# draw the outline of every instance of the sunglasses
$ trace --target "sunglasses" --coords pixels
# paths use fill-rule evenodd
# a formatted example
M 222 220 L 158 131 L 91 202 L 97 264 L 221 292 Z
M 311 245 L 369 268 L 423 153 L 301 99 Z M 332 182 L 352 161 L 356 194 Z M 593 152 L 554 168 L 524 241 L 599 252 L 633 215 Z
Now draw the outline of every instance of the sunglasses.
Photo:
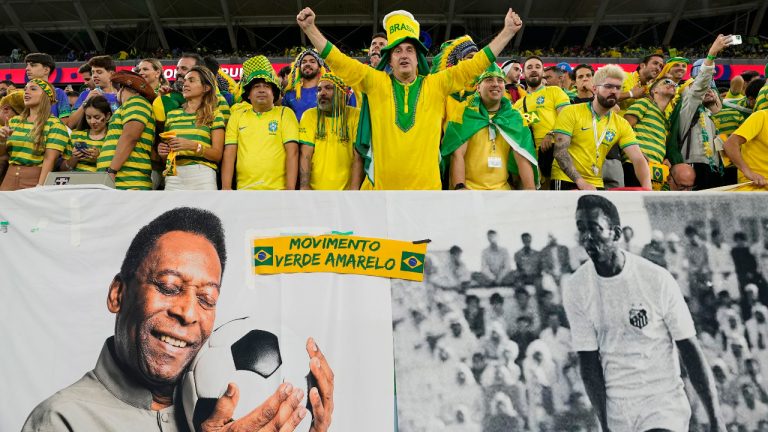
M 672 80 L 667 78 L 668 79 L 663 79 L 660 83 L 660 84 L 665 85 L 671 85 L 674 87 L 678 87 L 678 84 L 676 83 Z

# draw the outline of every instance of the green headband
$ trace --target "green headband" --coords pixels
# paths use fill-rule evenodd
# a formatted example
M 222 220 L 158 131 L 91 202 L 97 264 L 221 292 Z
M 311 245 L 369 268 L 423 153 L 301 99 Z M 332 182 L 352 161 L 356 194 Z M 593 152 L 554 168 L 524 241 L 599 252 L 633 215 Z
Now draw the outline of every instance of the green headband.
M 32 82 L 39 86 L 48 96 L 52 104 L 56 102 L 56 97 L 55 92 L 52 86 L 48 82 L 41 79 L 34 78 L 28 82 Z

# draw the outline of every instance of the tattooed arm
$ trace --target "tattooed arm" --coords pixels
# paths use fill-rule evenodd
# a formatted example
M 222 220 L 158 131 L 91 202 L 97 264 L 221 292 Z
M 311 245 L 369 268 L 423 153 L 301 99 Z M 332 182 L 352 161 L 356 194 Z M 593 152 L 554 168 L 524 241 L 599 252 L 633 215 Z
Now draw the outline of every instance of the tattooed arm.
M 580 190 L 596 190 L 595 186 L 591 185 L 583 179 L 581 175 L 574 166 L 570 155 L 568 151 L 571 141 L 571 137 L 561 133 L 555 132 L 555 139 L 554 156 L 563 172 L 577 185 Z
M 301 190 L 311 190 L 310 182 L 311 174 L 311 164 L 314 151 L 314 147 L 307 145 L 301 145 L 299 163 L 299 185 Z

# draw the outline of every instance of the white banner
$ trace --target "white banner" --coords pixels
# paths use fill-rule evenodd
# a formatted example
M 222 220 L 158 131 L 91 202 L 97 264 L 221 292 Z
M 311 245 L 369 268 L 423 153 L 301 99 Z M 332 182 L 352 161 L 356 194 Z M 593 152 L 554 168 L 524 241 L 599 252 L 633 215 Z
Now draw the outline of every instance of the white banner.
M 253 238 L 291 234 L 321 234 L 335 231 L 385 239 L 388 234 L 384 194 L 264 193 L 212 193 L 126 192 L 95 190 L 44 190 L 40 189 L 0 194 L 0 284 L 3 300 L 0 304 L 0 332 L 4 335 L 0 358 L 0 381 L 3 387 L 0 403 L 0 431 L 19 431 L 34 407 L 57 391 L 77 381 L 95 365 L 105 339 L 115 334 L 115 316 L 107 310 L 107 293 L 130 244 L 139 229 L 169 209 L 186 206 L 210 210 L 222 220 L 226 238 L 227 261 L 216 311 L 216 327 L 236 317 L 250 316 L 256 328 L 267 330 L 278 336 L 282 361 L 277 382 L 284 380 L 306 390 L 310 359 L 304 345 L 311 336 L 324 354 L 335 375 L 334 408 L 331 430 L 392 431 L 394 423 L 394 382 L 389 279 L 377 277 L 324 273 L 265 276 L 253 274 Z M 252 389 L 242 388 L 236 419 L 259 405 L 261 400 L 248 399 Z M 308 431 L 310 421 L 307 416 L 296 430 Z

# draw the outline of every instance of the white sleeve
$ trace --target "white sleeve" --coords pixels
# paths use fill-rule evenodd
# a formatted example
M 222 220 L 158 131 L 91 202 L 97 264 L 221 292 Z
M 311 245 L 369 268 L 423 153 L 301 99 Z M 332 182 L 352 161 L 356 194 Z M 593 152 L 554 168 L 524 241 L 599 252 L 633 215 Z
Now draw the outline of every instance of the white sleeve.
M 569 279 L 569 283 L 565 284 L 563 291 L 563 303 L 570 326 L 572 351 L 594 351 L 598 350 L 597 336 L 595 328 L 593 324 L 590 320 L 583 305 L 582 297 L 576 288 L 582 285 L 577 282 L 575 283 L 574 279 L 582 279 L 577 277 Z
M 661 279 L 661 304 L 663 308 L 663 319 L 672 337 L 676 341 L 692 338 L 696 336 L 696 332 L 692 318 L 679 286 L 671 275 L 665 270 Z

